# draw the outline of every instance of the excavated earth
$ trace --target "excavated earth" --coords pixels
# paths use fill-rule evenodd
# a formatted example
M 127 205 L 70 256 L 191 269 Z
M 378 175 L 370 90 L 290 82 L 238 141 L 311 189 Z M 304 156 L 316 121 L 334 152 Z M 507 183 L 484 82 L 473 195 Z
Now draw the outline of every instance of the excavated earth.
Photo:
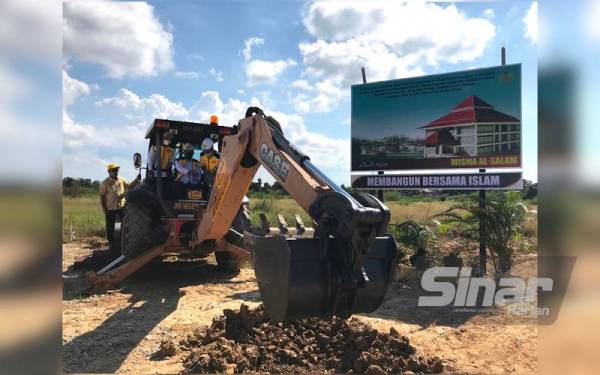
M 387 335 L 356 319 L 345 320 L 334 318 L 323 320 L 314 318 L 282 323 L 270 322 L 261 305 L 252 311 L 243 303 L 238 310 L 225 309 L 222 316 L 215 317 L 211 325 L 197 329 L 190 335 L 179 343 L 181 350 L 189 353 L 184 356 L 184 372 L 193 373 L 244 373 L 263 372 L 274 373 L 327 372 L 344 373 L 353 372 L 371 374 L 397 373 L 410 371 L 416 373 L 440 373 L 445 369 L 439 357 L 424 358 L 417 355 L 414 347 L 410 345 L 408 338 L 401 335 L 392 327 Z M 168 341 L 162 343 L 160 351 L 167 357 L 176 350 L 173 343 Z

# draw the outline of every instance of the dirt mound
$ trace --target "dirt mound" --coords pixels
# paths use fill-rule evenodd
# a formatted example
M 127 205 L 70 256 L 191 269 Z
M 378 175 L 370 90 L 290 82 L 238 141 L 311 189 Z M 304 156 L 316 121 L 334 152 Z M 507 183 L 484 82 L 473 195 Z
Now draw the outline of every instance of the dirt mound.
M 180 342 L 181 349 L 189 352 L 184 358 L 184 371 L 192 373 L 215 373 L 268 372 L 272 373 L 317 371 L 354 372 L 373 374 L 394 373 L 410 371 L 417 373 L 438 373 L 443 371 L 443 365 L 440 359 L 436 357 L 426 359 L 416 355 L 407 338 L 400 335 L 392 327 L 389 334 L 383 334 L 356 319 L 345 320 L 334 318 L 326 320 L 316 319 L 308 319 L 283 323 L 271 323 L 261 307 L 250 311 L 247 306 L 242 304 L 239 311 L 223 310 L 224 315 L 215 318 L 210 327 L 202 327 Z

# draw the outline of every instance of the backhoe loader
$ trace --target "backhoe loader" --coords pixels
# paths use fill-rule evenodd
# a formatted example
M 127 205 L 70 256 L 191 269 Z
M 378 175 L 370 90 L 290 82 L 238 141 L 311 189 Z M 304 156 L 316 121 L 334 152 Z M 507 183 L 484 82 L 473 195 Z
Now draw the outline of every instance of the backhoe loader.
M 315 166 L 308 157 L 286 139 L 278 122 L 259 108 L 251 106 L 236 126 L 228 126 L 156 119 L 148 130 L 149 148 L 156 155 L 155 162 L 147 166 L 146 177 L 140 187 L 129 192 L 119 235 L 123 255 L 96 273 L 88 273 L 88 280 L 97 288 L 107 288 L 116 284 L 154 258 L 168 253 L 208 255 L 214 251 L 218 265 L 230 271 L 239 268 L 239 260 L 251 260 L 265 309 L 273 321 L 318 317 L 338 316 L 345 319 L 354 313 L 372 312 L 380 306 L 386 293 L 397 248 L 392 236 L 385 233 L 391 216 L 388 208 L 373 196 L 365 193 L 350 194 L 332 181 Z M 311 237 L 271 234 L 253 227 L 249 219 L 245 195 L 261 164 L 313 219 L 314 229 Z M 172 197 L 170 187 L 174 182 L 168 162 L 170 155 L 184 143 L 200 144 L 206 138 L 213 139 L 218 146 L 220 157 L 209 195 L 204 197 L 200 190 L 188 190 L 185 197 Z M 141 169 L 141 155 L 135 153 L 134 165 Z

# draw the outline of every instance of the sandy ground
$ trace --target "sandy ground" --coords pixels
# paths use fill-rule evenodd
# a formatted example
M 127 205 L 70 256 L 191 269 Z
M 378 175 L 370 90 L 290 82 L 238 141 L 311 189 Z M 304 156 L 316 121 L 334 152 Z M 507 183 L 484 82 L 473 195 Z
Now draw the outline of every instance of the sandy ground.
M 120 290 L 89 296 L 82 292 L 85 287 L 83 271 L 76 271 L 69 268 L 78 257 L 89 255 L 92 250 L 102 246 L 101 241 L 87 241 L 63 245 L 63 371 L 70 373 L 176 373 L 182 370 L 182 352 L 165 359 L 158 359 L 156 353 L 162 340 L 171 339 L 176 343 L 200 325 L 206 325 L 225 308 L 239 308 L 241 302 L 253 307 L 259 304 L 259 294 L 252 269 L 242 269 L 238 275 L 226 275 L 217 270 L 213 258 L 197 261 L 161 262 L 150 265 L 123 283 Z M 375 313 L 358 316 L 379 330 L 387 332 L 391 326 L 408 337 L 419 353 L 428 356 L 437 355 L 443 359 L 448 371 L 466 373 L 531 373 L 539 371 L 537 347 L 538 330 L 533 321 L 513 318 L 502 308 L 486 313 L 456 313 L 452 307 L 435 309 L 417 308 L 418 291 L 407 283 L 392 283 L 382 306 Z M 536 257 L 518 259 L 513 274 L 528 277 L 536 275 Z

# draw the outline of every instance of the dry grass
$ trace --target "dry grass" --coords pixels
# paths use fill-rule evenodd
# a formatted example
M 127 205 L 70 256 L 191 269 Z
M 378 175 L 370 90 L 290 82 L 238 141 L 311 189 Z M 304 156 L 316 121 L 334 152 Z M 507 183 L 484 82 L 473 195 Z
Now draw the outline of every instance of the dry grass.
M 254 225 L 260 224 L 259 217 L 260 212 L 266 215 L 271 226 L 278 226 L 277 214 L 281 212 L 289 226 L 293 226 L 295 222 L 294 215 L 299 213 L 306 227 L 312 227 L 312 220 L 308 214 L 291 198 L 280 198 L 276 199 L 268 198 L 250 198 L 250 209 L 252 217 L 252 221 Z
M 63 233 L 65 240 L 69 240 L 69 231 L 72 225 L 75 236 L 79 238 L 104 235 L 104 217 L 97 196 L 86 195 L 81 197 L 63 197 Z M 251 199 L 250 207 L 252 215 L 252 221 L 257 226 L 259 222 L 259 213 L 264 212 L 271 225 L 277 226 L 277 213 L 282 213 L 290 226 L 294 224 L 294 215 L 299 213 L 306 226 L 312 226 L 312 219 L 292 198 L 255 198 Z M 408 203 L 396 202 L 386 202 L 392 213 L 392 223 L 398 223 L 410 219 L 422 223 L 426 216 L 430 217 L 448 208 L 452 202 L 434 202 L 412 202 Z
M 71 224 L 77 239 L 91 236 L 104 236 L 104 217 L 97 196 L 93 195 L 74 198 L 68 197 L 63 197 L 63 237 L 66 242 L 70 239 L 69 232 Z M 272 227 L 278 225 L 277 214 L 282 213 L 288 224 L 293 227 L 295 214 L 299 214 L 307 227 L 312 226 L 312 219 L 294 200 L 288 197 L 279 197 L 277 198 L 251 198 L 250 203 L 253 225 L 259 225 L 259 213 L 264 212 Z M 401 202 L 393 201 L 385 202 L 392 214 L 391 224 L 397 224 L 407 220 L 412 220 L 423 224 L 426 218 L 430 220 L 435 215 L 449 208 L 455 202 L 448 200 L 446 201 L 433 201 L 427 202 L 419 201 Z M 523 237 L 529 241 L 535 241 L 537 237 L 537 214 L 534 210 L 529 212 L 525 223 Z M 538 208 L 536 207 L 529 207 L 530 210 Z
M 96 196 L 88 195 L 74 198 L 68 197 L 63 197 L 63 242 L 70 241 L 70 232 L 71 228 L 75 233 L 75 237 L 80 239 L 91 236 L 104 236 L 105 221 L 98 197 Z
M 390 209 L 392 217 L 391 222 L 395 224 L 402 223 L 403 221 L 410 220 L 423 224 L 428 217 L 428 221 L 435 215 L 448 209 L 453 203 L 452 201 L 432 201 L 428 202 L 412 202 L 408 203 L 398 202 L 386 202 L 386 204 Z
M 63 197 L 63 241 L 69 241 L 71 227 L 75 234 L 75 238 L 82 238 L 92 236 L 104 236 L 104 216 L 102 212 L 98 197 L 94 195 L 88 195 L 79 197 Z M 312 221 L 309 215 L 303 211 L 301 207 L 291 198 L 273 199 L 252 199 L 250 204 L 252 216 L 252 221 L 257 226 L 259 222 L 259 213 L 264 212 L 272 226 L 277 226 L 277 214 L 282 213 L 289 225 L 294 225 L 294 214 L 300 214 L 306 226 L 312 226 Z
M 259 220 L 258 216 L 261 211 L 265 213 L 271 225 L 277 225 L 277 213 L 282 213 L 289 225 L 294 222 L 294 214 L 299 213 L 305 224 L 310 227 L 312 220 L 292 198 L 267 199 L 251 199 L 251 210 L 253 223 L 258 224 Z M 426 217 L 430 217 L 447 209 L 452 205 L 453 201 L 409 202 L 399 202 L 391 201 L 385 203 L 391 211 L 392 219 L 392 223 L 400 223 L 407 220 L 413 220 L 422 224 Z

